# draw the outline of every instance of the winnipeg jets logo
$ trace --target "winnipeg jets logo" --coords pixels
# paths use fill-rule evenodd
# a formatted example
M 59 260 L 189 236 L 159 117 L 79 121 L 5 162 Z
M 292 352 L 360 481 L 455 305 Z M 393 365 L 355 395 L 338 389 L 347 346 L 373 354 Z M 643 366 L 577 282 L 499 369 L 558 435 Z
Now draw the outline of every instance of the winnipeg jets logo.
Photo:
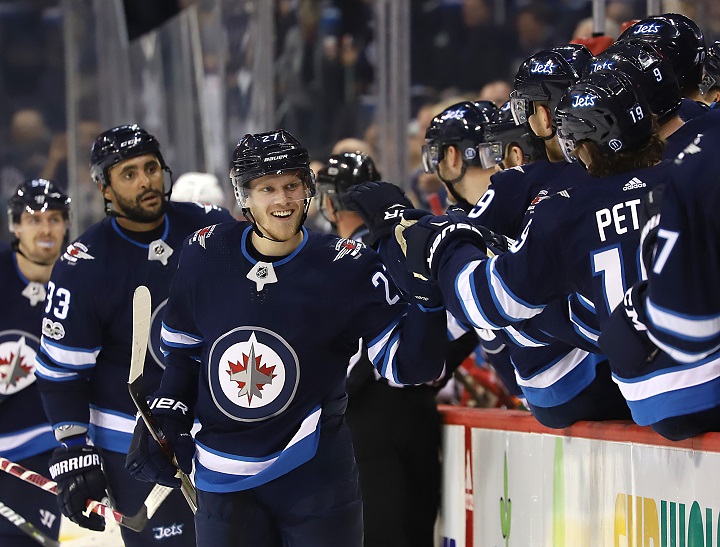
M 555 74 L 555 69 L 559 66 L 552 62 L 549 58 L 546 62 L 533 61 L 530 69 L 530 73 L 534 74 L 538 74 L 551 75 Z
M 252 404 L 253 397 L 263 398 L 263 390 L 265 386 L 272 385 L 273 379 L 277 376 L 274 372 L 277 365 L 269 365 L 263 362 L 263 354 L 256 354 L 256 349 L 255 344 L 258 342 L 251 337 L 249 353 L 242 353 L 241 360 L 231 361 L 227 362 L 229 367 L 226 371 L 230 376 L 230 380 L 236 383 L 239 389 L 238 396 L 239 398 L 247 397 L 248 406 Z
M 36 349 L 40 345 L 36 337 L 21 331 L 5 331 L 0 334 L 0 395 L 11 395 L 29 386 L 35 381 L 34 368 Z
M 208 358 L 208 374 L 212 396 L 217 407 L 227 416 L 238 421 L 253 421 L 264 420 L 281 412 L 292 402 L 299 379 L 299 363 L 296 354 L 289 344 L 275 333 L 261 327 L 239 327 L 220 337 L 213 345 Z
M 205 227 L 195 232 L 190 240 L 190 246 L 197 241 L 204 250 L 206 247 L 206 239 L 211 237 L 216 225 L 210 225 L 212 226 Z
M 335 248 L 337 254 L 333 260 L 333 262 L 338 260 L 346 256 L 350 256 L 355 259 L 361 256 L 361 252 L 365 245 L 360 242 L 348 239 L 341 239 L 336 243 Z
M 79 259 L 92 260 L 96 258 L 88 253 L 88 249 L 85 245 L 80 242 L 75 242 L 67 247 L 62 257 L 62 259 L 74 264 L 78 262 Z

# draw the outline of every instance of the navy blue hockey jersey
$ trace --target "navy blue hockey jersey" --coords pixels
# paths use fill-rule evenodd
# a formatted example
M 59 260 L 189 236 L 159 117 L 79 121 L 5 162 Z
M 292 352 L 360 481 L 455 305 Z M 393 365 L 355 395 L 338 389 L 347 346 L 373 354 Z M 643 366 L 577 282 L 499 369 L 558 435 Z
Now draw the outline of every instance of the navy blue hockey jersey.
M 0 252 L 0 285 L 3 289 L 0 298 L 0 308 L 4 311 L 0 316 L 0 455 L 14 461 L 21 460 L 54 449 L 57 445 L 50 426 L 43 410 L 37 384 L 35 380 L 35 356 L 39 349 L 41 324 L 45 302 L 45 286 L 25 278 L 18 268 L 14 252 L 7 248 Z
M 652 269 L 648 273 L 647 292 L 635 302 L 637 317 L 634 322 L 645 326 L 649 339 L 662 351 L 648 363 L 626 363 L 621 360 L 611 362 L 613 373 L 633 412 L 634 419 L 642 425 L 715 407 L 720 404 L 720 303 L 718 289 L 720 274 L 720 249 L 717 242 L 720 228 L 717 212 L 720 205 L 720 187 L 717 174 L 720 170 L 718 147 L 720 143 L 720 126 L 701 134 L 675 161 L 662 202 Z
M 455 243 L 443 253 L 439 276 L 442 292 L 450 312 L 460 317 L 465 316 L 475 327 L 495 329 L 537 316 L 551 303 L 576 292 L 592 304 L 600 327 L 606 321 L 612 309 L 622 301 L 624 291 L 639 278 L 638 252 L 640 232 L 638 209 L 641 198 L 648 190 L 665 181 L 669 165 L 668 161 L 652 168 L 638 170 L 600 179 L 585 178 L 578 186 L 546 196 L 537 201 L 521 235 L 510 251 L 490 259 L 476 247 L 463 240 Z M 559 333 L 558 338 L 563 339 L 565 333 Z
M 401 300 L 376 252 L 359 242 L 303 230 L 304 239 L 299 247 L 288 256 L 271 263 L 254 260 L 247 247 L 252 227 L 245 222 L 213 226 L 201 242 L 196 234 L 183 249 L 179 270 L 174 278 L 163 326 L 162 343 L 167 355 L 167 366 L 158 395 L 172 396 L 193 404 L 202 429 L 196 434 L 196 485 L 204 491 L 225 492 L 254 488 L 284 474 L 312 458 L 316 450 L 323 413 L 342 412 L 347 365 L 361 338 L 367 343 L 369 358 L 381 376 L 398 383 L 415 384 L 437 379 L 442 370 L 446 344 L 445 309 L 426 312 Z
M 523 220 L 526 210 L 533 200 L 541 191 L 556 188 L 555 183 L 561 177 L 566 181 L 571 181 L 573 173 L 583 178 L 587 176 L 583 167 L 576 163 L 539 161 L 538 162 L 506 169 L 490 176 L 491 183 L 488 189 L 475 205 L 468 215 L 473 222 L 500 234 L 513 238 L 520 234 L 523 226 Z
M 170 202 L 157 240 L 142 244 L 120 228 L 115 218 L 106 218 L 90 228 L 69 246 L 55 266 L 49 283 L 48 302 L 45 310 L 40 351 L 37 357 L 37 375 L 46 410 L 54 428 L 69 425 L 89 426 L 90 436 L 95 444 L 111 451 L 125 453 L 129 447 L 135 422 L 136 409 L 126 389 L 131 351 L 132 325 L 132 293 L 139 284 L 149 286 L 153 304 L 153 323 L 144 376 L 148 390 L 154 390 L 159 384 L 164 364 L 159 347 L 161 322 L 173 276 L 176 270 L 183 241 L 193 232 L 211 224 L 233 219 L 227 210 L 191 203 Z
M 698 134 L 708 131 L 716 127 L 720 126 L 720 110 L 712 109 L 700 116 L 694 117 L 685 123 L 672 134 L 665 139 L 667 143 L 664 155 L 665 159 L 674 159 L 686 146 L 690 145 Z

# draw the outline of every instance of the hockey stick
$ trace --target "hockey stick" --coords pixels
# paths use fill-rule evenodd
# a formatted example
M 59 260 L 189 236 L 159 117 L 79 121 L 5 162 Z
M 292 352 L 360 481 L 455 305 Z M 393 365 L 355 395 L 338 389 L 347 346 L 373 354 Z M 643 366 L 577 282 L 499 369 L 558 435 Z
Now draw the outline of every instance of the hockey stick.
M 181 490 L 193 513 L 197 511 L 197 500 L 195 488 L 187 475 L 179 468 L 176 457 L 170 450 L 165 435 L 157 424 L 145 399 L 143 387 L 143 375 L 145 360 L 151 325 L 151 294 L 146 286 L 141 285 L 136 288 L 133 298 L 133 328 L 131 361 L 128 387 L 131 397 L 150 433 L 155 440 L 161 447 L 166 456 L 170 459 L 177 469 L 176 475 L 181 479 Z
M 93 512 L 107 519 L 112 520 L 122 526 L 137 532 L 142 531 L 150 518 L 154 515 L 158 508 L 173 489 L 160 485 L 155 485 L 145 500 L 141 509 L 135 515 L 127 516 L 98 501 L 88 499 L 86 514 Z M 12 475 L 41 489 L 56 495 L 58 494 L 57 483 L 33 471 L 27 469 L 3 457 L 0 457 L 0 470 Z
M 52 539 L 36 528 L 35 526 L 2 502 L 0 502 L 0 514 L 26 534 L 31 537 L 37 542 L 42 545 L 52 547 L 59 547 L 60 545 L 59 541 Z

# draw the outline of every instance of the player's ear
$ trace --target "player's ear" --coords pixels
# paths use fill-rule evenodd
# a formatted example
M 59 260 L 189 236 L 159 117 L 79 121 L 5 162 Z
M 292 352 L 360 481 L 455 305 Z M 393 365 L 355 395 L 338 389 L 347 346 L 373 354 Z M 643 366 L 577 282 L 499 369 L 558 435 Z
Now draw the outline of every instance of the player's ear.
M 519 146 L 515 145 L 510 145 L 507 156 L 510 162 L 506 161 L 506 165 L 511 162 L 513 164 L 510 166 L 518 166 L 524 164 L 524 154 L 522 150 Z

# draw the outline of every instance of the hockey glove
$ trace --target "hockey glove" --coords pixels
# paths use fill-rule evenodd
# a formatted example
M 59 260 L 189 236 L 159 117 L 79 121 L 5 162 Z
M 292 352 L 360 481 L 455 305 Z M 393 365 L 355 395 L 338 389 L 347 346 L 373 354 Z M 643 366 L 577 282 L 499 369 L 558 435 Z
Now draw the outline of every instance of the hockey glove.
M 455 212 L 439 216 L 433 216 L 417 210 L 406 210 L 400 225 L 395 228 L 395 234 L 399 244 L 406 254 L 406 268 L 422 280 L 436 279 L 438 267 L 443 253 L 451 242 L 461 239 L 465 239 L 470 241 L 484 253 L 487 249 L 484 237 L 481 231 Z
M 106 479 L 101 467 L 102 463 L 101 456 L 94 447 L 85 445 L 63 447 L 55 449 L 49 463 L 49 469 L 51 476 L 58 484 L 58 505 L 62 514 L 81 527 L 96 531 L 103 531 L 106 523 L 102 517 L 94 513 L 85 514 L 88 499 L 100 501 L 107 497 L 106 490 Z
M 641 281 L 626 292 L 622 303 L 615 308 L 609 320 L 603 328 L 598 342 L 602 351 L 608 358 L 613 371 L 617 371 L 622 376 L 636 374 L 655 358 L 659 350 L 647 335 L 646 320 L 643 301 L 647 288 L 647 281 Z
M 349 187 L 344 199 L 348 207 L 358 213 L 362 218 L 369 230 L 369 234 L 363 241 L 372 247 L 376 247 L 380 240 L 391 235 L 394 225 L 400 221 L 402 211 L 408 208 L 413 208 L 414 206 L 401 188 L 391 183 L 385 182 L 375 182 L 371 181 Z
M 164 442 L 165 448 L 153 438 L 141 417 L 137 419 L 126 461 L 126 467 L 132 476 L 139 480 L 156 483 L 178 489 L 181 485 L 181 479 L 176 476 L 177 468 L 188 474 L 192 471 L 192 462 L 195 452 L 195 444 L 190 432 L 193 422 L 193 414 L 190 408 L 181 401 L 172 398 L 155 396 L 148 401 Z M 177 467 L 172 461 L 172 454 L 176 457 Z
M 638 214 L 640 225 L 642 227 L 640 243 L 642 265 L 645 271 L 644 278 L 648 277 L 653 265 L 659 229 L 661 204 L 665 189 L 665 185 L 660 185 L 649 192 L 641 201 Z

